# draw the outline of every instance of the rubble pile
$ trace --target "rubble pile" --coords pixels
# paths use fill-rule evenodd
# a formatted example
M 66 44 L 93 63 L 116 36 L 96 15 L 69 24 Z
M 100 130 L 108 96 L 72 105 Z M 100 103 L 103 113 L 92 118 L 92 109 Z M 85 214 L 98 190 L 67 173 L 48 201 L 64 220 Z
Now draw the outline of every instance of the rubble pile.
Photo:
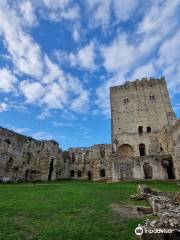
M 137 207 L 137 210 L 143 212 L 144 214 L 151 213 L 156 216 L 160 218 L 156 220 L 151 220 L 147 219 L 143 224 L 139 225 L 143 230 L 141 236 L 139 233 L 139 239 L 144 240 L 176 240 L 180 239 L 180 192 L 161 192 L 152 190 L 149 186 L 143 185 L 138 185 L 138 194 L 132 195 L 130 197 L 135 200 L 145 200 L 150 204 L 151 209 L 143 207 Z

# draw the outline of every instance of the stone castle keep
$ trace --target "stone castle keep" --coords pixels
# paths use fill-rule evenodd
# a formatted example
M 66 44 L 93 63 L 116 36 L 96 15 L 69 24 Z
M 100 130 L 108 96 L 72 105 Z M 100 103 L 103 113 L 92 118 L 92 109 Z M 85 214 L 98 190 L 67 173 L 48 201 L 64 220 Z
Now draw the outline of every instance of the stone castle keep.
M 180 120 L 176 119 L 175 113 L 172 108 L 170 99 L 165 80 L 164 78 L 158 79 L 151 78 L 149 79 L 144 78 L 141 80 L 137 80 L 133 82 L 127 82 L 123 85 L 110 88 L 110 93 L 112 124 L 112 144 L 101 144 L 90 147 L 78 148 L 69 148 L 68 151 L 62 151 L 59 147 L 58 143 L 54 141 L 38 141 L 30 137 L 24 136 L 4 128 L 0 128 L 0 181 L 22 181 L 45 180 L 76 179 L 99 180 L 108 180 L 116 181 L 128 179 L 180 179 Z

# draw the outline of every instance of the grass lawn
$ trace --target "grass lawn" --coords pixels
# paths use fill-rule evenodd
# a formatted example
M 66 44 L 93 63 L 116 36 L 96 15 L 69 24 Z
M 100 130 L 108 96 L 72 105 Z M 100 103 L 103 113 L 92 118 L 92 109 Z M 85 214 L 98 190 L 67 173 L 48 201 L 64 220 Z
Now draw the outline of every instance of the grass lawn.
M 106 183 L 102 183 L 82 181 L 63 181 L 61 182 L 54 182 L 43 184 L 38 184 L 34 186 L 31 184 L 0 185 L 0 239 L 5 240 L 66 240 L 118 240 L 116 239 L 128 240 L 135 239 L 134 230 L 137 225 L 143 221 L 143 219 L 130 219 L 112 212 L 111 204 L 119 204 L 126 205 L 130 204 L 139 205 L 142 203 L 134 201 L 129 198 L 130 194 L 136 193 L 137 183 L 143 183 L 142 181 L 134 182 Z M 145 183 L 156 189 L 168 191 L 180 191 L 179 187 L 176 182 L 154 181 L 146 181 Z

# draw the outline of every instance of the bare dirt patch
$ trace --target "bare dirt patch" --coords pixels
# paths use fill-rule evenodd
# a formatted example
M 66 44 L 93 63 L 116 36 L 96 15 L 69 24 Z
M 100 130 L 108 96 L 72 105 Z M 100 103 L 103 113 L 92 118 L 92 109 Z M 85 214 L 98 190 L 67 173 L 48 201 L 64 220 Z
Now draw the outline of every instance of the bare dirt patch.
M 138 218 L 142 218 L 143 216 L 143 214 L 141 214 L 137 211 L 137 207 L 136 206 L 128 205 L 121 205 L 114 203 L 112 205 L 111 203 L 111 208 L 113 212 L 114 213 L 122 217 L 128 218 L 131 219 Z

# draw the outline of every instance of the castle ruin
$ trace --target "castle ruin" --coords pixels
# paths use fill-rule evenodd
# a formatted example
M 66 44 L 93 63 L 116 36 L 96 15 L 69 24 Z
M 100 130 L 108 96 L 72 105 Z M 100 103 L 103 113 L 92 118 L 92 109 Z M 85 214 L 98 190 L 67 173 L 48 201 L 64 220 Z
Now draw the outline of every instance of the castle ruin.
M 165 79 L 144 78 L 133 82 L 126 82 L 124 85 L 111 87 L 110 92 L 112 128 L 112 144 L 101 144 L 90 147 L 78 148 L 69 148 L 68 151 L 62 151 L 55 141 L 38 141 L 32 138 L 26 137 L 4 128 L 0 128 L 0 177 L 14 181 L 25 180 L 29 181 L 36 180 L 80 179 L 95 180 L 108 180 L 116 181 L 128 179 L 180 179 L 180 120 L 176 119 L 171 103 Z

